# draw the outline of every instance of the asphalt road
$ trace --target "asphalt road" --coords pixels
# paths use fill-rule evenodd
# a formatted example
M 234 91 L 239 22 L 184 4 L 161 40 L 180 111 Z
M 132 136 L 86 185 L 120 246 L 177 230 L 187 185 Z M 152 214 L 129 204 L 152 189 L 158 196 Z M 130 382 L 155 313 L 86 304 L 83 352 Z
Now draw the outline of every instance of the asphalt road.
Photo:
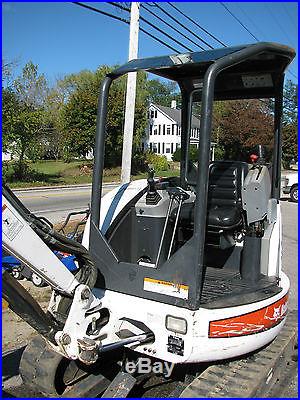
M 283 240 L 282 247 L 283 255 L 282 262 L 283 270 L 288 276 L 290 280 L 291 286 L 290 290 L 289 309 L 292 310 L 298 310 L 298 241 L 298 204 L 291 202 L 286 198 L 281 201 L 283 228 Z
M 32 212 L 39 216 L 44 216 L 54 223 L 60 222 L 65 219 L 69 212 L 85 210 L 91 202 L 91 185 L 83 185 L 85 186 L 58 188 L 44 189 L 44 188 L 25 190 L 18 190 L 14 192 L 24 205 Z M 116 187 L 116 184 L 105 184 L 103 187 L 102 194 L 104 194 Z

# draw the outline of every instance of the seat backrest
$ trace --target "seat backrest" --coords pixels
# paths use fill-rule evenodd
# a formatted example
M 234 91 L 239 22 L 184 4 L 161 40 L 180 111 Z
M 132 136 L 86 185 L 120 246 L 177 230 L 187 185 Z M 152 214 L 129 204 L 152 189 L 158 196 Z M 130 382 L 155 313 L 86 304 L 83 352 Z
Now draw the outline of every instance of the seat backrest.
M 211 164 L 209 170 L 208 202 L 208 206 L 236 206 L 241 204 L 241 190 L 244 179 L 248 172 L 248 165 L 246 162 L 236 161 L 216 161 Z

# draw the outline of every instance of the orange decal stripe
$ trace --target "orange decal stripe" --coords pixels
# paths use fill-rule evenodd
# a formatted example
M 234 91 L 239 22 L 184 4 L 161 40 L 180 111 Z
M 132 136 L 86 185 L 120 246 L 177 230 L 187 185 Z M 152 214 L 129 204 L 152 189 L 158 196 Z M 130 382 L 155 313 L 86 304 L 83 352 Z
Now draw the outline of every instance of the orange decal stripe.
M 209 338 L 224 338 L 237 337 L 262 332 L 275 326 L 281 322 L 285 317 L 287 313 L 288 298 L 288 294 L 287 294 L 274 303 L 268 306 L 253 312 L 238 316 L 220 320 L 212 321 L 209 324 Z

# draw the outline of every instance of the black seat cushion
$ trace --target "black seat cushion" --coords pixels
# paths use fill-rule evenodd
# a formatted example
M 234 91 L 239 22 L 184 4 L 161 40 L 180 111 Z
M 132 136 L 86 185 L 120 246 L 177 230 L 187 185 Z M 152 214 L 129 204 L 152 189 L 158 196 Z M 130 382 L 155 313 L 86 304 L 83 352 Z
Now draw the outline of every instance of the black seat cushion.
M 241 223 L 241 215 L 239 211 L 236 207 L 224 206 L 214 206 L 208 210 L 207 219 L 207 223 L 208 227 L 220 229 L 231 229 L 237 226 Z M 194 203 L 183 203 L 180 213 L 179 220 L 181 226 L 189 226 L 194 223 Z M 173 221 L 175 221 L 176 216 L 178 208 L 178 206 L 172 210 L 170 218 Z
M 213 228 L 228 229 L 232 229 L 237 226 L 241 223 L 241 214 L 237 207 L 228 207 L 224 206 L 220 207 L 219 206 L 215 206 L 208 210 L 207 221 L 208 226 Z

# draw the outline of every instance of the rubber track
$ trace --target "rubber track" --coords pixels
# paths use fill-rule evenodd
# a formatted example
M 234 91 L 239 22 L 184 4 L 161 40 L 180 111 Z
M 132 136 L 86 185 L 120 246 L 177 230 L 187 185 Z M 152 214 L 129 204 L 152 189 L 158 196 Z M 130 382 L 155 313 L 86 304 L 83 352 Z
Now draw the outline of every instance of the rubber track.
M 45 340 L 40 336 L 35 336 L 27 346 L 23 353 L 19 368 L 20 374 L 26 386 L 35 392 L 39 392 L 44 395 L 57 397 L 57 393 L 55 389 L 55 376 L 57 368 L 63 357 L 49 348 Z
M 36 336 L 25 349 L 21 359 L 19 370 L 24 384 L 31 391 L 39 397 L 41 395 L 47 397 L 54 397 L 58 398 L 65 397 L 95 397 L 107 388 L 110 383 L 110 380 L 100 374 L 92 374 L 68 388 L 62 394 L 58 394 L 55 385 L 56 381 L 57 369 L 64 357 L 57 353 L 49 347 L 44 339 L 40 336 Z
M 280 379 L 281 371 L 291 359 L 292 354 L 294 353 L 297 340 L 297 313 L 291 312 L 288 315 L 285 325 L 276 339 L 272 342 L 268 346 L 246 358 L 233 361 L 220 365 L 213 365 L 209 367 L 199 376 L 192 381 L 180 394 L 180 398 L 214 398 L 225 397 L 234 398 L 238 397 L 242 398 L 261 397 L 273 389 L 276 382 Z

